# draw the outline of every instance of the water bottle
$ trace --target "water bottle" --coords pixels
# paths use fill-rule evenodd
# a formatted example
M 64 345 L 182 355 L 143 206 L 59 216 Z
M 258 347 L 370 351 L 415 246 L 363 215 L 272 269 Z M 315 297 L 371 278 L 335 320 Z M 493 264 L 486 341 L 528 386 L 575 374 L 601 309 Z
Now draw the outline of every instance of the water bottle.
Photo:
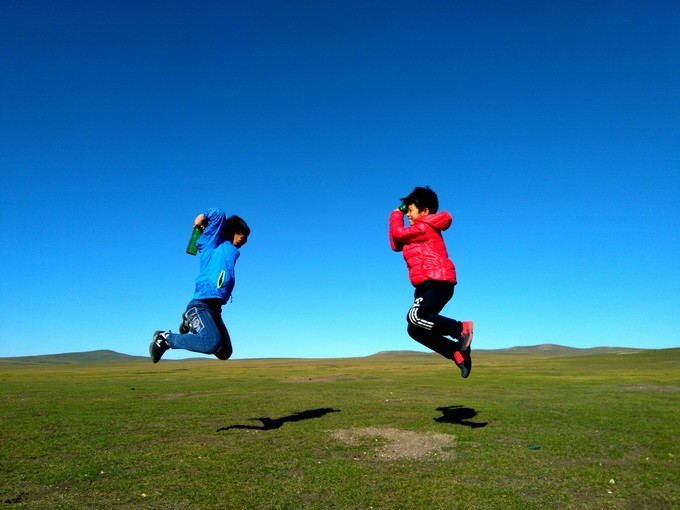
M 192 255 L 196 255 L 198 251 L 197 242 L 203 231 L 200 227 L 194 227 L 193 231 L 190 238 L 188 245 L 186 249 L 186 253 Z

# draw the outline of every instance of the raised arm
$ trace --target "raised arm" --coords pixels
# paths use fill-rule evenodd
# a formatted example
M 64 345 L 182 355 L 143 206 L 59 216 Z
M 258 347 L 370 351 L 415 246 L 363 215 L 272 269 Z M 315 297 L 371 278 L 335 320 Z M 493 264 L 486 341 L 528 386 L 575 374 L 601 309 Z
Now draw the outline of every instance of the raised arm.
M 395 251 L 401 251 L 404 244 L 419 241 L 426 238 L 426 231 L 428 227 L 421 223 L 416 223 L 415 225 L 406 227 L 404 226 L 403 213 L 396 208 L 391 214 L 389 220 L 389 235 L 391 247 Z
M 205 213 L 197 216 L 194 225 L 200 224 L 204 229 L 203 233 L 197 243 L 199 250 L 210 249 L 214 248 L 222 242 L 221 233 L 226 217 L 225 213 L 220 208 L 209 208 Z
M 202 213 L 198 215 L 194 221 L 194 225 L 195 229 L 196 227 L 200 228 L 204 230 L 208 223 L 208 221 L 203 213 Z

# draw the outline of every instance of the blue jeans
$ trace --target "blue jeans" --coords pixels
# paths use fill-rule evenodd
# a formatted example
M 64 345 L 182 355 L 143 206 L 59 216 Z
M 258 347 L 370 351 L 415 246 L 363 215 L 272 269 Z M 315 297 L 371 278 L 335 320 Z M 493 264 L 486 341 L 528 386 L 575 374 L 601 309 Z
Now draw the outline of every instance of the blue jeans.
M 213 354 L 220 359 L 224 360 L 229 359 L 233 351 L 229 334 L 221 316 L 222 301 L 213 299 L 200 300 L 194 299 L 188 304 L 184 314 L 190 326 L 190 333 L 184 334 L 170 333 L 166 339 L 172 349 L 182 349 L 207 354 Z

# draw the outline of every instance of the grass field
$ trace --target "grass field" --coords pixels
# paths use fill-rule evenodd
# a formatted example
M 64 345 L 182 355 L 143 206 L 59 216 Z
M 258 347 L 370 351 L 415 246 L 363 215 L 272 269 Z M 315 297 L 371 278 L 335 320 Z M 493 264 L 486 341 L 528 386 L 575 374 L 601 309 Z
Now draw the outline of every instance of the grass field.
M 37 365 L 0 361 L 1 442 L 0 447 L 0 506 L 9 508 L 290 509 L 304 508 L 375 509 L 671 509 L 680 507 L 680 472 L 678 442 L 680 435 L 680 349 L 632 352 L 586 351 L 558 356 L 543 352 L 475 352 L 472 377 L 462 380 L 456 367 L 435 355 L 387 355 L 350 359 L 309 360 L 161 361 L 157 366 L 147 361 Z

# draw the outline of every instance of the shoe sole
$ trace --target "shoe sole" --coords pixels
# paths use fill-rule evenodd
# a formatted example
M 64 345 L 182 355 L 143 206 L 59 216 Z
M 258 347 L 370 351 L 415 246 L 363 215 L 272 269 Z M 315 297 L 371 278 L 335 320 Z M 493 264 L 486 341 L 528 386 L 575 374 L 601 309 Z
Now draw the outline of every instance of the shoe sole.
M 454 354 L 454 356 L 453 360 L 461 372 L 461 377 L 465 379 L 469 377 L 471 370 L 471 359 L 469 356 L 468 359 L 470 362 L 470 364 L 467 368 L 465 365 L 465 357 L 460 356 L 462 357 L 462 359 L 460 363 L 459 363 L 456 358 L 456 354 L 460 354 L 457 350 Z
M 461 339 L 460 344 L 460 350 L 463 352 L 469 350 L 473 338 L 474 322 L 472 321 L 468 321 L 470 325 L 470 330 L 469 328 L 470 333 L 468 338 L 464 339 L 465 340 Z
M 190 326 L 186 319 L 185 315 L 183 313 L 182 315 L 182 321 L 178 329 L 180 334 L 188 334 L 190 331 Z
M 472 362 L 471 357 L 469 351 L 464 359 L 463 366 L 463 368 L 461 368 L 461 377 L 464 378 L 468 378 L 471 372 L 472 366 Z M 466 363 L 467 361 L 467 365 L 466 367 Z

